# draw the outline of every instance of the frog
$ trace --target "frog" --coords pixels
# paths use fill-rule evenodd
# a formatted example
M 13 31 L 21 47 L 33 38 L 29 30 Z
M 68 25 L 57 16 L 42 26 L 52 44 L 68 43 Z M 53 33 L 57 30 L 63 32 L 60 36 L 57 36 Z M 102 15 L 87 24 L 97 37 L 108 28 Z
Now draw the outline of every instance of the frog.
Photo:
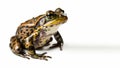
M 58 47 L 59 47 L 61 51 L 62 50 L 64 42 L 62 37 L 59 31 L 58 32 L 58 28 L 68 20 L 68 18 L 63 9 L 59 8 L 57 8 L 57 9 L 53 11 L 51 10 L 46 11 L 46 13 L 40 15 L 32 18 L 20 24 L 17 29 L 15 35 L 10 38 L 10 42 L 9 46 L 11 50 L 15 55 L 25 58 L 29 59 L 32 58 L 36 59 L 45 60 L 47 61 L 49 58 L 53 58 L 50 56 L 46 56 L 47 52 L 44 52 L 40 54 L 36 53 L 36 50 L 40 50 L 47 46 L 49 46 L 48 49 L 52 49 Z M 56 41 L 56 43 L 50 44 L 53 40 L 53 37 Z

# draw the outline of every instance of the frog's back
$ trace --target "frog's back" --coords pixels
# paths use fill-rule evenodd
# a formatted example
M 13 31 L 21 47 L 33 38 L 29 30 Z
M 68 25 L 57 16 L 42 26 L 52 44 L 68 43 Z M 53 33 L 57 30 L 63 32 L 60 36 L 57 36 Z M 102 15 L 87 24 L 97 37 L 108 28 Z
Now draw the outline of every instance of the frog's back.
M 40 15 L 36 17 L 28 20 L 21 24 L 18 28 L 16 32 L 16 35 L 18 39 L 20 39 L 21 42 L 27 37 L 30 35 L 31 35 L 31 32 L 32 34 L 35 29 L 38 24 L 39 26 L 39 23 L 38 23 L 41 18 L 43 15 Z

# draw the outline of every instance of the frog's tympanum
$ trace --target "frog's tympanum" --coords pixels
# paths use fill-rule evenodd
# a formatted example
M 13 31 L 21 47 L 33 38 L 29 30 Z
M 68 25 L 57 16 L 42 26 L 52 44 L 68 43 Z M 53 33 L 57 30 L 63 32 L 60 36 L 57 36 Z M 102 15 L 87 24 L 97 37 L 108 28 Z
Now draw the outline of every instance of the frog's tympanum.
M 39 50 L 46 46 L 50 45 L 50 41 L 51 42 L 53 38 L 51 37 L 54 37 L 57 42 L 56 44 L 52 44 L 48 49 L 53 49 L 51 48 L 59 47 L 61 51 L 62 50 L 63 42 L 63 40 L 58 30 L 57 30 L 60 25 L 65 23 L 66 22 L 68 18 L 67 17 L 64 13 L 64 10 L 60 9 L 62 8 L 58 8 L 54 11 L 50 10 L 48 11 L 44 14 L 38 16 L 34 18 L 28 20 L 23 23 L 18 27 L 15 35 L 11 37 L 10 42 L 10 47 L 13 53 L 24 58 L 28 58 L 29 59 L 31 57 L 36 59 L 49 60 L 47 59 L 52 57 L 48 56 L 45 56 L 46 52 L 40 54 L 36 53 L 36 50 Z

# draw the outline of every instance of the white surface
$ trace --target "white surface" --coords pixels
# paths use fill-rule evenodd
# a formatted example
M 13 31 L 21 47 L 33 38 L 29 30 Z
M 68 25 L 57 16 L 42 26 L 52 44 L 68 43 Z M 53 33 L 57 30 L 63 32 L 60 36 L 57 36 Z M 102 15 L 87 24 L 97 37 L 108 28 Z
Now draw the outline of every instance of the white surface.
M 0 0 L 0 19 L 1 23 L 0 28 L 1 33 L 0 38 L 1 42 L 0 53 L 0 68 L 24 68 L 22 67 L 30 68 L 34 67 L 35 68 L 65 68 L 74 68 L 120 68 L 120 1 L 118 0 Z M 48 55 L 50 55 L 54 58 L 48 60 L 48 62 L 34 59 L 29 60 L 16 56 L 10 51 L 9 44 L 10 37 L 14 35 L 17 28 L 20 23 L 25 21 L 40 14 L 45 13 L 45 11 L 50 9 L 54 10 L 58 7 L 62 7 L 60 8 L 64 9 L 67 14 L 69 19 L 66 24 L 65 24 L 59 28 L 59 30 L 64 39 L 65 43 L 63 50 L 64 51 L 59 51 L 59 49 L 51 50 L 53 51 L 48 51 Z

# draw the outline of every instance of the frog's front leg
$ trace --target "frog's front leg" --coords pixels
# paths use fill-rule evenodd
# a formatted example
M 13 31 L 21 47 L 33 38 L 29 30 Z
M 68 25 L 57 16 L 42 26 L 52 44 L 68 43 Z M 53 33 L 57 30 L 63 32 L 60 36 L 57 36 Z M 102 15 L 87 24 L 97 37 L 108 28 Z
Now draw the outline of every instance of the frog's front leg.
M 61 51 L 62 49 L 62 47 L 64 43 L 62 38 L 59 32 L 57 31 L 54 35 L 54 37 L 57 42 L 57 43 L 52 45 L 49 49 L 52 49 L 58 47 L 59 47 Z
M 36 36 L 37 32 L 35 32 L 35 33 L 30 36 L 31 37 L 26 38 L 25 43 L 25 47 L 27 50 L 28 55 L 32 57 L 32 58 L 46 60 L 47 62 L 48 59 L 46 58 L 52 58 L 49 56 L 44 55 L 47 54 L 46 52 L 41 54 L 37 54 L 35 48 L 33 44 L 34 40 L 34 39 Z

